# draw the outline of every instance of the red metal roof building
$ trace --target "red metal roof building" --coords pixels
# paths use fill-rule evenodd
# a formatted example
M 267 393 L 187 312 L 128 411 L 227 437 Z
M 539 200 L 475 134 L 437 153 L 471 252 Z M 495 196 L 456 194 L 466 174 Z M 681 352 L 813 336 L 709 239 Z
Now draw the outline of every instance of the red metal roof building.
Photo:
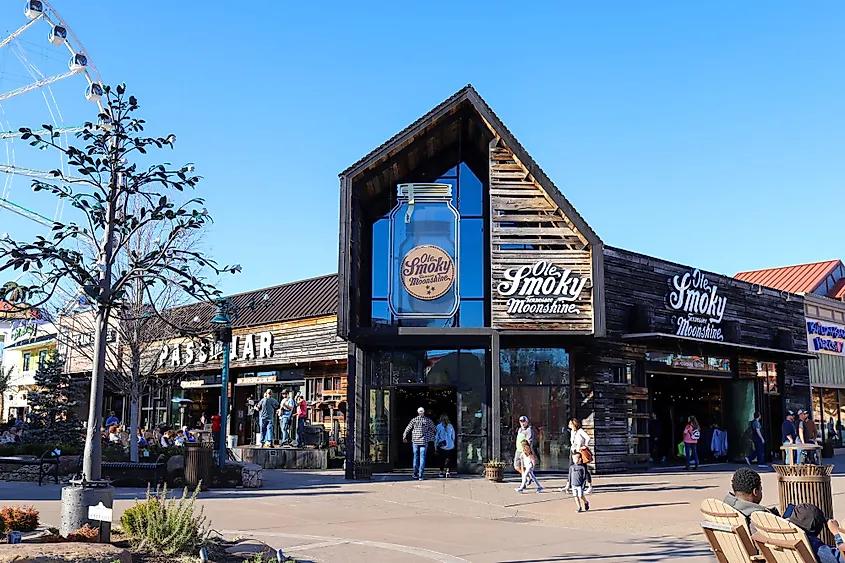
M 811 293 L 840 300 L 845 299 L 845 268 L 841 260 L 833 260 L 800 265 L 742 272 L 736 274 L 736 278 L 747 282 L 791 293 Z

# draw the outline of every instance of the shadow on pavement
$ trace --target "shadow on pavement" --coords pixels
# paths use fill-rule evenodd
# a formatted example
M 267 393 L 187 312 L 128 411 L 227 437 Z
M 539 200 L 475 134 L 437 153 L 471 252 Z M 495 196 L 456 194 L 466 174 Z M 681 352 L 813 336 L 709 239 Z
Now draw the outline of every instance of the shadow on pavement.
M 609 545 L 624 545 L 631 547 L 627 552 L 612 554 L 597 554 L 573 553 L 550 557 L 534 559 L 526 559 L 503 561 L 499 563 L 547 563 L 575 561 L 635 561 L 649 563 L 683 560 L 693 557 L 697 557 L 707 560 L 712 560 L 713 556 L 711 551 L 706 545 L 698 544 L 682 540 L 667 538 L 639 539 L 625 541 L 623 544 L 616 542 L 608 542 Z M 597 546 L 597 550 L 602 547 Z
M 689 502 L 673 502 L 671 503 L 660 503 L 642 504 L 619 506 L 613 507 L 592 509 L 590 512 L 606 512 L 613 511 L 632 510 L 644 508 L 650 508 L 666 506 L 689 505 Z

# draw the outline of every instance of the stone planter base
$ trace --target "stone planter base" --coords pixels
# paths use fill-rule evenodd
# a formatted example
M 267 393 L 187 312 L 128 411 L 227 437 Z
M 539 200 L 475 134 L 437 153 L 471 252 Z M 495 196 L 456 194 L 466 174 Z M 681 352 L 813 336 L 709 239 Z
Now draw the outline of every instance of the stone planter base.
M 252 446 L 240 446 L 231 450 L 237 461 L 257 465 L 264 469 L 320 469 L 324 470 L 328 468 L 328 450 L 322 450 L 306 448 L 264 448 Z

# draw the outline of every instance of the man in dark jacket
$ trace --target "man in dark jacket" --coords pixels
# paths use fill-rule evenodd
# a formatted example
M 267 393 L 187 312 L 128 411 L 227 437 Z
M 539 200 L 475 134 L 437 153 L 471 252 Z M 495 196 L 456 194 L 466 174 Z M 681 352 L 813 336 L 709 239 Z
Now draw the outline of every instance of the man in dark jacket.
M 755 471 L 749 467 L 741 467 L 734 474 L 732 480 L 732 486 L 733 492 L 727 495 L 724 502 L 734 508 L 745 516 L 750 526 L 750 517 L 753 512 L 762 511 L 770 512 L 777 515 L 777 511 L 773 508 L 766 508 L 760 504 L 763 498 L 762 485 L 760 475 Z

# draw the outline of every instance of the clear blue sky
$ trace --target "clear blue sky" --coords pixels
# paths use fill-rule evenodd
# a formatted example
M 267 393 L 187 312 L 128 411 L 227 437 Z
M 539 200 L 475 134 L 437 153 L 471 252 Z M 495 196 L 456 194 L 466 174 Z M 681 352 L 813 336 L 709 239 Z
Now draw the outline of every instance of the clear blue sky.
M 105 3 L 53 1 L 78 34 L 107 83 L 125 82 L 140 100 L 152 132 L 176 132 L 178 151 L 167 159 L 195 162 L 205 178 L 200 189 L 216 222 L 207 239 L 208 249 L 222 262 L 243 264 L 243 273 L 222 282 L 225 292 L 243 291 L 337 270 L 338 173 L 468 82 L 474 86 L 606 243 L 722 273 L 843 257 L 841 238 L 845 169 L 845 4 L 838 2 L 454 2 L 116 2 Z M 14 27 L 0 17 L 0 29 Z

